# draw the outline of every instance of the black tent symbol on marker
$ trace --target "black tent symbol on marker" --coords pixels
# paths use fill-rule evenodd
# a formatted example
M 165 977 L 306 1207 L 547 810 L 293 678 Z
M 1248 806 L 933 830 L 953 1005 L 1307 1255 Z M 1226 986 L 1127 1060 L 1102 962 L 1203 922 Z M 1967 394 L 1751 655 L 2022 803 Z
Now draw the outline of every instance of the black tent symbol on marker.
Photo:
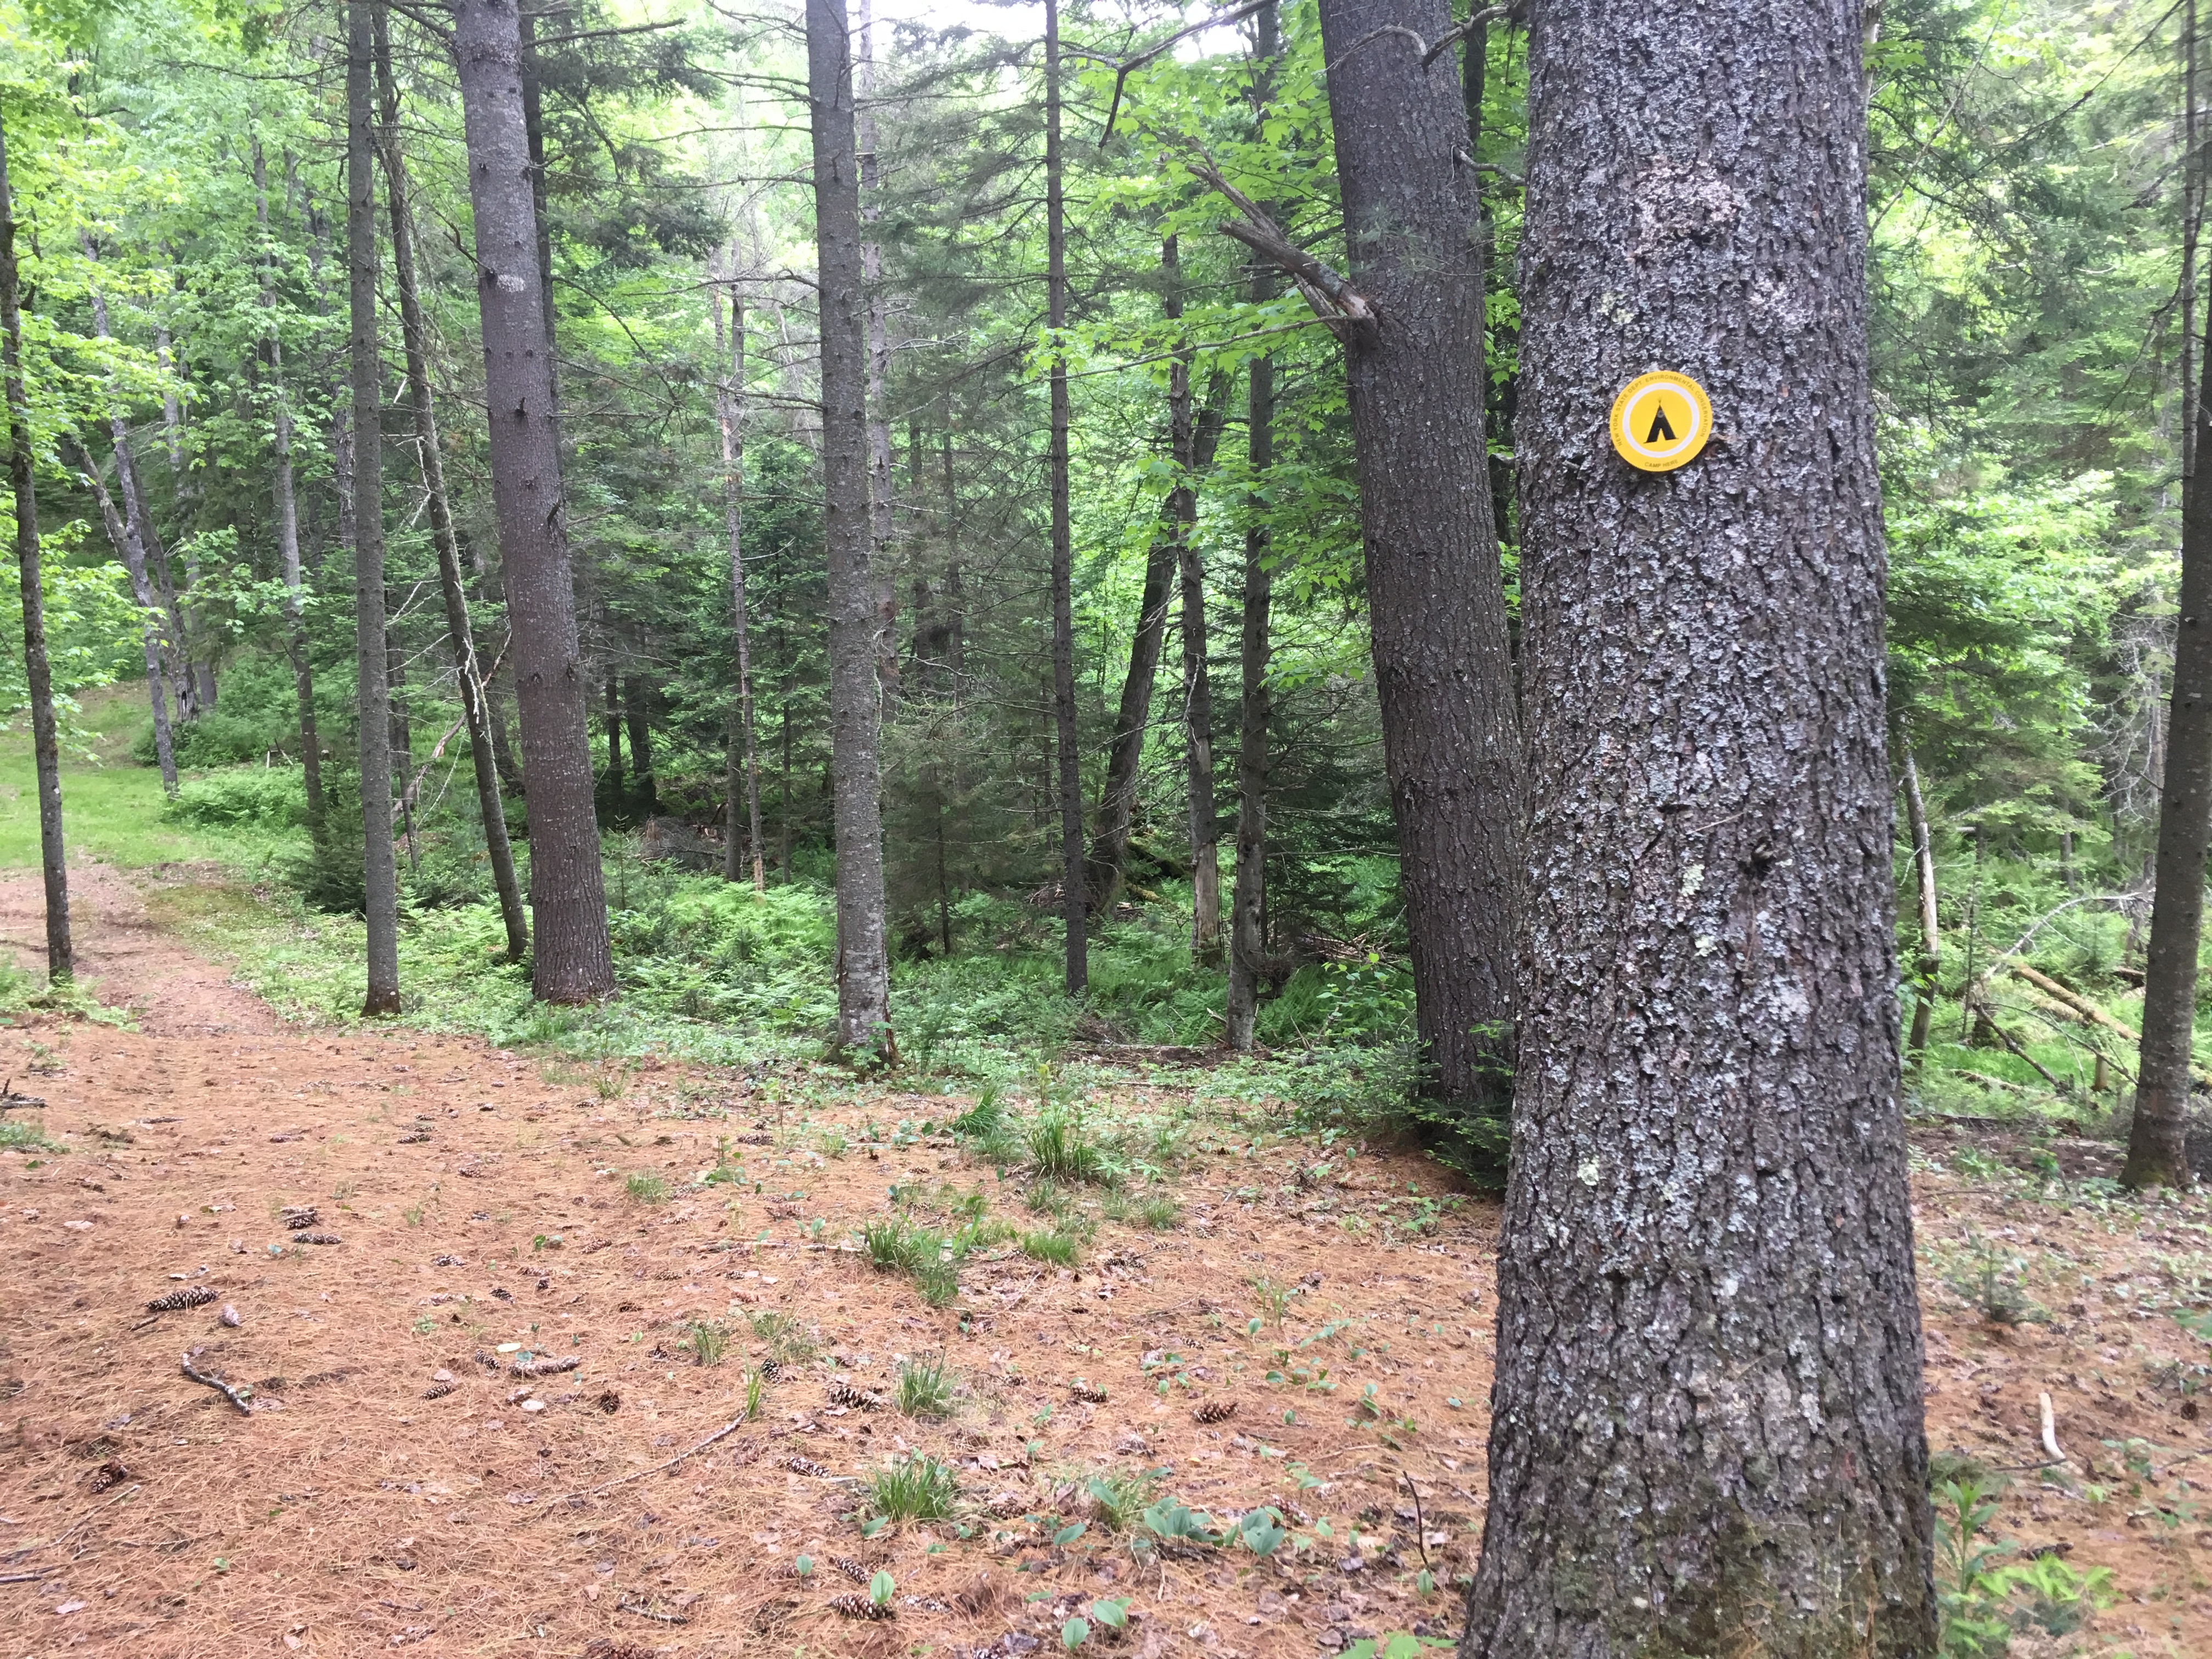
M 1644 442 L 1648 445 L 1656 443 L 1662 439 L 1671 441 L 1675 440 L 1677 436 L 1669 421 L 1662 401 L 1657 407 Z

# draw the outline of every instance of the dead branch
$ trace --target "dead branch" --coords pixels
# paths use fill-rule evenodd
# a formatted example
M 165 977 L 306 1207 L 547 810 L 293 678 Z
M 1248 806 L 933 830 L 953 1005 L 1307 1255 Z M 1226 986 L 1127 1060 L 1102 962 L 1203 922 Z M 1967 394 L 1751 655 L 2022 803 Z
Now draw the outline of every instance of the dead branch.
M 1355 41 L 1326 65 L 1326 72 L 1332 72 L 1358 51 L 1393 34 L 1410 40 L 1419 56 L 1419 65 L 1426 70 L 1442 52 L 1477 29 L 1508 15 L 1510 7 L 1501 5 L 1485 9 L 1439 36 L 1432 46 L 1413 29 L 1402 25 L 1389 24 L 1379 27 Z
M 197 1369 L 193 1362 L 203 1350 L 196 1348 L 182 1356 L 180 1364 L 181 1372 L 190 1379 L 219 1392 L 242 1413 L 251 1415 L 253 1411 L 250 1386 L 234 1386 Z
M 597 1496 L 665 1471 L 713 1445 L 733 1432 L 747 1421 L 747 1416 L 742 1415 L 692 1447 L 660 1464 L 596 1486 L 551 1500 L 545 1507 L 549 1509 L 580 1501 L 584 1498 Z
M 1099 146 L 1102 149 L 1112 136 L 1127 77 L 1134 70 L 1152 62 L 1184 39 L 1215 27 L 1228 26 L 1253 15 L 1273 0 L 1251 0 L 1249 3 L 1184 27 L 1143 52 L 1118 62 L 1116 79 Z
M 1224 222 L 1218 228 L 1275 264 L 1288 275 L 1319 318 L 1342 338 L 1355 332 L 1364 337 L 1373 331 L 1378 319 L 1371 303 L 1346 279 L 1291 240 L 1272 217 L 1229 183 L 1209 161 L 1186 163 L 1191 174 L 1230 201 L 1243 216 L 1241 222 Z

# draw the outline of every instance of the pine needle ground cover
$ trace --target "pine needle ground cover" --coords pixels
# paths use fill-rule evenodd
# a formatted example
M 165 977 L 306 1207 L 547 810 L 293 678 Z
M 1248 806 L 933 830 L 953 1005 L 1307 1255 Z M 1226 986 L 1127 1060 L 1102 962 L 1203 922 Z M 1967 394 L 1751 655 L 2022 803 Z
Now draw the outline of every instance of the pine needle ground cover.
M 13 1607 L 53 1641 L 168 1656 L 270 1649 L 584 1653 L 592 1641 L 673 1653 L 966 1651 L 1024 1635 L 1056 1651 L 1073 1620 L 1137 1652 L 1304 1656 L 1406 1630 L 1449 1636 L 1483 1516 L 1495 1206 L 1420 1157 L 1303 1131 L 1296 1112 L 1199 1067 L 923 1094 L 799 1063 L 601 1065 L 398 1024 L 369 1030 L 286 1019 L 162 929 L 119 873 L 86 868 L 83 939 L 94 993 L 136 1012 L 124 1025 L 27 1009 L 3 1034 L 45 1108 L 41 1140 L 0 1151 L 0 1300 L 16 1312 L 0 1365 L 10 1438 L 0 1486 Z M 1948 1121 L 1916 1130 L 1931 1438 L 1957 1529 L 1955 1650 L 1992 1629 L 2019 1654 L 2195 1655 L 2212 1645 L 2212 1518 L 2196 1470 L 2212 1442 L 2212 1345 L 2189 1326 L 2212 1274 L 2206 1200 L 2124 1200 L 2106 1179 L 2106 1142 Z M 1054 1181 L 1033 1167 L 1025 1128 L 1080 1111 L 1080 1130 L 1127 1167 L 1124 1188 Z M 939 1239 L 956 1294 L 936 1307 L 910 1273 L 878 1269 L 864 1241 L 887 1225 Z M 1127 1188 L 1173 1197 L 1179 1218 L 1165 1230 L 1107 1212 Z M 1040 1213 L 1073 1246 L 1072 1264 L 1023 1248 Z M 16 933 L 36 902 L 35 881 L 11 878 L 0 902 Z M 932 1411 L 900 1412 L 902 1381 L 927 1372 Z M 2039 1469 L 2045 1395 L 2065 1465 Z M 149 1302 L 202 1287 L 212 1301 L 149 1314 Z M 323 1244 L 295 1243 L 289 1221 L 312 1206 Z M 720 1334 L 720 1364 L 698 1361 L 700 1328 Z M 252 1406 L 181 1372 L 181 1355 Z

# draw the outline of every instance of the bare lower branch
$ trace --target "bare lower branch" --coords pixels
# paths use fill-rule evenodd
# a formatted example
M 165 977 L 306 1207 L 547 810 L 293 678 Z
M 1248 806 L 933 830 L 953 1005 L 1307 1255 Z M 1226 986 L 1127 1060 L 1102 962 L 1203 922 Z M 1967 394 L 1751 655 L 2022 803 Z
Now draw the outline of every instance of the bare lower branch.
M 1187 163 L 1189 173 L 1228 199 L 1239 211 L 1243 219 L 1221 224 L 1218 228 L 1283 269 L 1319 317 L 1342 337 L 1347 329 L 1370 332 L 1377 322 L 1370 302 L 1343 277 L 1292 240 L 1267 214 L 1228 182 L 1209 161 Z

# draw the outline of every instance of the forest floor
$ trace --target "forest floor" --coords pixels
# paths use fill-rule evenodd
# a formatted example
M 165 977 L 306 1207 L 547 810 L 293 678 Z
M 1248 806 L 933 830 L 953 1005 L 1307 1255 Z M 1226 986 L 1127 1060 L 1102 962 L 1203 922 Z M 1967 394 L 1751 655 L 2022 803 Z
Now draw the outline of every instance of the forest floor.
M 850 1243 L 890 1204 L 1036 1224 L 1014 1176 L 915 1127 L 968 1102 L 760 1069 L 592 1065 L 392 1026 L 291 1024 L 179 934 L 221 872 L 174 866 L 137 877 L 91 862 L 74 871 L 84 975 L 108 1014 L 19 1013 L 0 1041 L 0 1069 L 47 1105 L 6 1114 L 15 1143 L 0 1160 L 0 1654 L 641 1655 L 1051 1653 L 1079 1615 L 1097 1651 L 1249 1659 L 1312 1655 L 1400 1629 L 1449 1636 L 1482 1517 L 1497 1206 L 1416 1155 L 1297 1139 L 1266 1109 L 1212 1098 L 1202 1066 L 1133 1074 L 1091 1108 L 1180 1126 L 1161 1177 L 1180 1217 L 1162 1231 L 1102 1218 L 1073 1268 L 994 1245 L 965 1259 L 957 1302 L 939 1310 Z M 1983 1537 L 2111 1572 L 2112 1604 L 2069 1634 L 2017 1637 L 2020 1655 L 2212 1654 L 2212 1352 L 2172 1318 L 2212 1292 L 2212 1202 L 2118 1195 L 2106 1145 L 1966 1122 L 1915 1128 L 1930 1439 L 1947 1471 L 1991 1472 L 2005 1490 Z M 1275 1505 L 1290 1535 L 1266 1559 L 1242 1547 L 1138 1553 L 1091 1483 L 1115 1498 L 1168 1496 L 1220 1518 Z M 943 1461 L 960 1484 L 955 1520 L 863 1533 L 866 1479 L 915 1451 Z M 941 1354 L 958 1383 L 943 1419 L 835 1403 L 833 1382 L 884 1393 L 901 1358 Z M 39 935 L 36 877 L 0 879 L 0 938 L 27 966 Z M 836 1616 L 849 1563 L 895 1581 L 882 1622 Z M 819 1346 L 775 1379 L 744 1423 L 746 1374 L 795 1332 Z M 179 1371 L 187 1349 L 204 1374 L 253 1385 L 250 1414 Z M 732 1332 L 720 1364 L 695 1363 L 693 1321 Z M 2039 1468 L 2045 1394 L 2067 1464 Z M 582 1362 L 537 1380 L 512 1374 L 527 1354 Z M 204 1304 L 153 1315 L 149 1300 L 205 1289 Z

